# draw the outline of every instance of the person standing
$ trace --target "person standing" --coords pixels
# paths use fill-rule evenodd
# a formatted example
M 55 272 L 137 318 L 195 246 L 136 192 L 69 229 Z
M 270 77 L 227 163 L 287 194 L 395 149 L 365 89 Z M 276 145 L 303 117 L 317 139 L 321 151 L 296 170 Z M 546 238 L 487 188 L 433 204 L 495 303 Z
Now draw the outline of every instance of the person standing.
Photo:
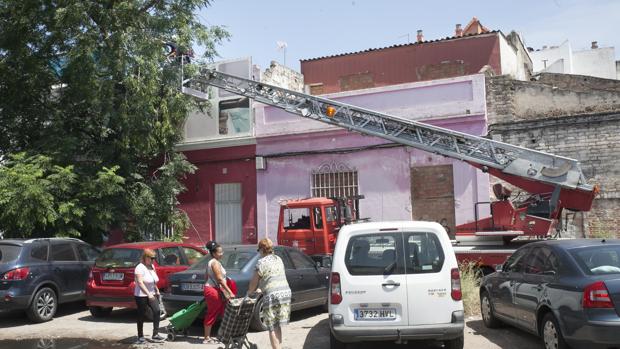
M 280 349 L 282 344 L 282 326 L 288 324 L 290 316 L 291 295 L 291 291 L 286 278 L 284 265 L 280 257 L 274 254 L 273 247 L 273 242 L 267 238 L 263 238 L 258 245 L 258 251 L 261 256 L 256 265 L 254 274 L 248 289 L 248 295 L 255 293 L 259 286 L 263 293 L 263 300 L 262 316 L 269 331 L 270 342 L 273 349 Z
M 204 295 L 207 306 L 207 308 L 203 323 L 204 327 L 204 339 L 203 343 L 208 344 L 216 344 L 220 342 L 215 337 L 211 337 L 211 329 L 217 319 L 223 315 L 226 303 L 230 298 L 234 298 L 235 294 L 228 285 L 226 275 L 226 271 L 220 261 L 224 255 L 222 246 L 213 241 L 209 241 L 206 245 L 207 250 L 209 251 L 212 258 L 208 263 L 206 273 L 206 283 L 204 289 Z
M 145 314 L 147 307 L 151 309 L 153 316 L 153 330 L 151 340 L 155 342 L 163 342 L 165 339 L 158 334 L 159 326 L 160 309 L 159 304 L 160 291 L 157 287 L 158 277 L 153 262 L 156 256 L 155 252 L 150 249 L 145 249 L 141 258 L 141 262 L 135 267 L 135 283 L 134 294 L 137 307 L 137 326 L 138 338 L 137 343 L 141 344 L 145 342 L 143 331 L 143 326 L 145 318 Z

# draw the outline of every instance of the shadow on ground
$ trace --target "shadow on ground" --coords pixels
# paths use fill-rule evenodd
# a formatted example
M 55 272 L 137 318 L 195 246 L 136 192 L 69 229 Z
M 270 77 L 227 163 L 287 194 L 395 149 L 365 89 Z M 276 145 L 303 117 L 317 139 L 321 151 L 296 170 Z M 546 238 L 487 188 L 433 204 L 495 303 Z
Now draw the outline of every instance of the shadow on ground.
M 81 338 L 72 339 L 64 338 L 60 339 L 54 338 L 43 338 L 39 339 L 15 340 L 0 340 L 0 348 L 40 349 L 96 349 L 113 348 L 118 349 L 131 348 L 131 346 L 116 342 L 110 341 L 97 341 Z
M 311 328 L 307 336 L 302 349 L 329 348 L 330 346 L 330 331 L 328 319 L 323 319 Z M 378 348 L 385 349 L 400 349 L 407 348 L 428 349 L 442 348 L 441 343 L 435 342 L 415 342 L 411 341 L 406 344 L 397 344 L 393 342 L 370 342 L 349 344 L 347 347 L 350 349 L 356 348 L 357 349 L 374 349 Z
M 542 341 L 537 337 L 521 330 L 506 325 L 500 328 L 494 329 L 490 329 L 485 326 L 482 320 L 471 320 L 466 322 L 471 336 L 482 336 L 499 347 L 505 349 L 514 349 L 527 348 L 534 349 L 543 348 Z
M 120 323 L 136 323 L 136 310 L 127 308 L 121 308 L 119 309 L 114 309 L 109 315 L 101 317 L 95 317 L 88 313 L 88 315 L 78 318 L 78 320 L 83 321 L 89 322 Z M 151 323 L 148 320 L 147 323 Z
M 10 312 L 0 313 L 0 328 L 7 328 L 34 324 L 26 315 L 24 311 L 12 311 Z M 51 321 L 62 321 L 63 317 L 81 312 L 87 309 L 84 302 L 74 302 L 70 303 L 60 304 L 56 314 Z

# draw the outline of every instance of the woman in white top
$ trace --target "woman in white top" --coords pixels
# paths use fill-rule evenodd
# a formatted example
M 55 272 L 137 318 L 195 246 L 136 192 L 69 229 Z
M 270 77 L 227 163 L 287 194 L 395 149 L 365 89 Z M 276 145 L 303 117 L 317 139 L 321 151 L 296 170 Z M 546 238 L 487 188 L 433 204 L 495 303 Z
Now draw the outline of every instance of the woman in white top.
M 212 258 L 208 263 L 206 273 L 206 283 L 204 289 L 204 294 L 207 307 L 206 313 L 204 319 L 204 343 L 218 343 L 217 339 L 211 336 L 211 329 L 217 318 L 223 315 L 226 303 L 229 299 L 235 297 L 234 293 L 227 284 L 226 275 L 226 271 L 220 261 L 224 255 L 222 246 L 213 241 L 209 241 L 206 246 L 209 251 Z
M 137 343 L 145 343 L 143 331 L 143 326 L 145 318 L 145 313 L 148 306 L 151 310 L 153 315 L 153 333 L 151 339 L 156 342 L 161 342 L 165 339 L 158 334 L 159 324 L 159 316 L 160 312 L 159 303 L 160 292 L 156 285 L 159 279 L 153 264 L 153 260 L 157 255 L 152 249 L 145 249 L 141 258 L 141 262 L 135 267 L 135 283 L 134 294 L 137 307 L 137 322 L 138 338 Z

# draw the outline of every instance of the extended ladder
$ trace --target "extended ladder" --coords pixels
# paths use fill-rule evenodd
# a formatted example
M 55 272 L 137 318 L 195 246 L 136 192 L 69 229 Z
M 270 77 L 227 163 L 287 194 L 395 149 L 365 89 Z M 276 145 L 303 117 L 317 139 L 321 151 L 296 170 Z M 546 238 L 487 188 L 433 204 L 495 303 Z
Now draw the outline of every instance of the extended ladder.
M 290 113 L 368 135 L 372 135 L 415 148 L 480 165 L 483 169 L 487 167 L 497 169 L 504 173 L 565 188 L 593 191 L 593 187 L 587 184 L 577 160 L 550 154 L 422 123 L 361 108 L 328 99 L 302 93 L 227 74 L 203 67 L 194 78 L 182 80 L 182 92 L 201 99 L 209 100 L 208 87 L 213 86 L 235 94 L 251 98 L 259 102 L 283 109 Z

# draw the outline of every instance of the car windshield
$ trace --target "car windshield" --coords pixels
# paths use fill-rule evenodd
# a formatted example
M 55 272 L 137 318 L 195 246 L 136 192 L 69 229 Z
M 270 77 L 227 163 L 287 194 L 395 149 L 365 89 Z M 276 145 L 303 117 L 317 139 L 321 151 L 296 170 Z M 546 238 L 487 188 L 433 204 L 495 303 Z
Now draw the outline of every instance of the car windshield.
M 21 249 L 21 246 L 5 244 L 0 244 L 0 264 L 3 264 L 15 261 L 18 257 Z
M 108 268 L 131 267 L 136 266 L 139 262 L 141 256 L 144 250 L 140 249 L 113 248 L 111 249 L 107 249 L 100 254 L 95 263 L 95 267 Z
M 571 253 L 582 269 L 589 275 L 612 274 L 620 274 L 620 245 L 612 245 L 608 246 L 600 246 L 576 249 L 571 251 Z
M 237 249 L 237 248 L 228 250 L 224 246 L 224 255 L 221 261 L 223 267 L 227 270 L 238 270 L 243 269 L 258 252 L 254 249 Z M 208 262 L 211 258 L 210 254 L 208 254 L 198 262 L 191 267 L 190 270 L 205 270 Z

